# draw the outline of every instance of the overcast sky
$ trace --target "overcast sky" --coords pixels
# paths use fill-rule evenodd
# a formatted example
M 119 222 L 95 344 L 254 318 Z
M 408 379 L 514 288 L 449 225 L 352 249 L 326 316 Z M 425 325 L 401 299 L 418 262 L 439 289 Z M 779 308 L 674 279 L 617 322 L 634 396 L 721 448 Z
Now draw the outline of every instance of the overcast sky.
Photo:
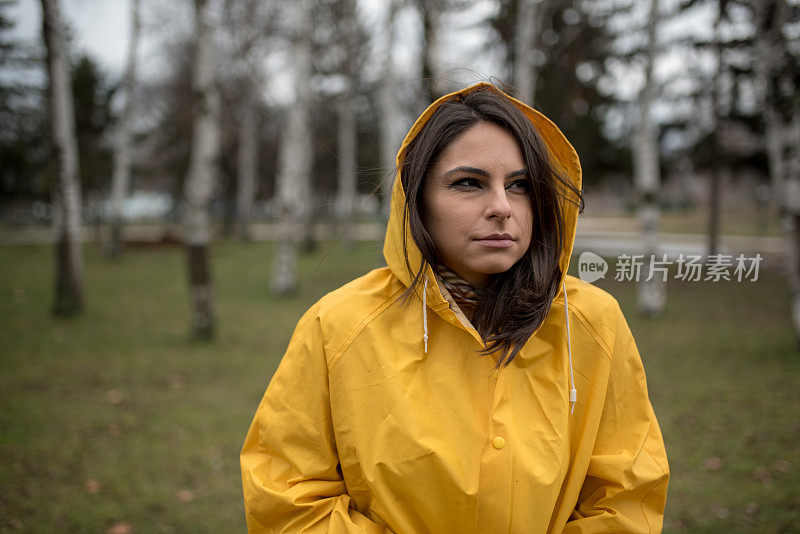
M 61 0 L 63 14 L 74 33 L 76 52 L 85 52 L 97 60 L 106 71 L 114 77 L 122 74 L 129 35 L 130 2 L 126 0 Z M 444 69 L 473 69 L 476 76 L 504 75 L 499 70 L 498 59 L 475 53 L 485 38 L 478 29 L 453 31 L 453 27 L 482 18 L 491 10 L 491 2 L 487 1 L 467 13 L 454 13 L 443 25 L 440 47 Z M 157 45 L 153 36 L 148 34 L 147 23 L 170 9 L 163 9 L 154 16 L 153 6 L 173 4 L 178 5 L 182 1 L 188 4 L 188 0 L 167 0 L 167 2 L 143 2 L 143 17 L 145 25 L 140 52 L 140 62 L 145 76 L 158 72 L 159 64 Z M 17 21 L 15 32 L 18 37 L 27 40 L 39 40 L 41 32 L 41 6 L 39 0 L 19 0 L 18 6 L 14 9 L 12 15 Z M 668 21 L 661 30 L 665 34 L 673 33 L 680 26 L 685 33 L 687 24 L 693 27 L 693 33 L 705 33 L 710 30 L 712 13 L 700 11 L 692 17 Z M 380 18 L 380 7 L 386 0 L 360 0 L 359 5 L 366 18 Z M 417 33 L 415 28 L 410 27 L 398 32 L 408 40 L 409 34 Z M 467 66 L 459 58 L 469 57 L 471 61 Z M 663 3 L 667 6 L 673 2 L 669 0 Z M 407 25 L 414 25 L 413 19 Z M 669 68 L 662 63 L 661 68 Z M 399 60 L 404 59 L 402 52 Z
M 130 2 L 126 0 L 60 0 L 64 17 L 72 30 L 75 41 L 73 53 L 86 53 L 98 62 L 107 73 L 114 77 L 121 76 L 124 66 L 130 30 Z M 41 2 L 37 0 L 19 0 L 17 7 L 11 11 L 17 24 L 13 32 L 18 38 L 30 41 L 41 40 Z M 143 32 L 139 58 L 145 76 L 156 73 L 159 65 L 147 60 L 157 55 L 154 39 Z
M 73 54 L 87 53 L 112 77 L 122 76 L 126 57 L 126 49 L 130 32 L 130 2 L 126 0 L 61 0 L 62 13 L 74 35 Z M 449 71 L 449 77 L 467 83 L 503 74 L 498 71 L 498 59 L 479 52 L 485 39 L 485 32 L 474 28 L 441 32 L 440 61 L 444 71 Z M 181 9 L 181 1 L 189 5 L 188 0 L 167 0 L 159 3 L 145 0 L 142 4 L 143 32 L 139 52 L 140 73 L 144 77 L 159 75 L 165 63 L 159 53 L 157 38 L 148 29 L 148 22 L 152 23 L 168 14 L 190 13 L 189 9 Z M 397 19 L 400 26 L 398 34 L 403 36 L 395 55 L 397 70 L 413 78 L 420 74 L 408 71 L 418 68 L 414 41 L 419 41 L 418 21 L 414 20 L 413 10 L 407 10 Z M 28 41 L 41 40 L 41 5 L 39 0 L 20 0 L 11 14 L 16 23 L 14 34 L 17 38 Z M 491 2 L 479 3 L 467 13 L 457 13 L 450 16 L 445 25 L 452 28 L 484 17 L 491 8 Z M 386 0 L 359 0 L 359 7 L 368 24 L 377 25 L 381 23 L 381 10 Z M 290 85 L 290 81 L 281 79 L 279 72 L 277 77 L 272 77 L 272 95 L 282 100 L 278 95 L 285 94 Z M 459 56 L 471 58 L 468 66 L 459 61 Z
M 74 33 L 77 48 L 88 53 L 95 58 L 107 69 L 119 74 L 124 63 L 126 44 L 130 33 L 129 22 L 128 2 L 117 0 L 61 0 L 63 13 Z M 19 0 L 18 7 L 12 12 L 17 24 L 15 31 L 18 37 L 28 40 L 38 40 L 41 34 L 41 3 L 36 0 Z
M 130 0 L 60 0 L 65 17 L 74 35 L 73 54 L 84 52 L 94 58 L 113 79 L 122 75 L 130 29 Z M 452 13 L 442 20 L 439 46 L 441 70 L 451 82 L 466 84 L 494 76 L 504 78 L 503 58 L 487 52 L 484 46 L 489 36 L 486 30 L 474 25 L 474 21 L 483 19 L 493 8 L 492 0 L 484 0 L 471 9 Z M 159 35 L 172 34 L 176 31 L 188 31 L 192 27 L 190 0 L 143 0 L 143 32 L 139 52 L 140 74 L 146 78 L 160 75 L 167 64 L 159 48 Z M 421 38 L 419 24 L 414 10 L 407 8 L 399 18 L 398 35 L 402 36 L 394 57 L 399 81 L 419 79 L 418 49 Z M 624 61 L 610 65 L 610 75 L 601 81 L 601 89 L 629 102 L 635 98 L 641 83 L 640 69 Z M 706 5 L 684 16 L 667 19 L 661 29 L 661 37 L 669 39 L 679 34 L 710 35 L 714 15 Z M 15 34 L 20 40 L 39 41 L 41 33 L 41 0 L 20 0 L 11 13 L 17 23 Z M 284 53 L 266 60 L 271 66 L 269 80 L 264 94 L 267 99 L 285 102 L 292 97 L 289 55 Z M 671 81 L 675 90 L 674 82 L 683 80 L 690 85 L 695 82 L 687 73 L 687 63 L 699 61 L 678 51 L 662 55 L 656 66 L 656 78 L 662 82 Z M 382 10 L 387 0 L 357 0 L 361 15 L 368 27 L 374 28 L 382 26 Z M 658 105 L 655 110 L 657 117 L 664 119 L 677 111 L 669 105 Z M 671 10 L 676 0 L 662 0 L 662 9 Z M 614 117 L 607 117 L 606 127 L 614 129 Z M 165 22 L 172 25 L 168 31 L 163 28 Z M 626 121 L 621 117 L 616 122 L 620 125 Z M 645 15 L 647 9 L 636 9 Z M 647 7 L 643 1 L 637 8 Z M 157 23 L 159 31 L 152 31 Z

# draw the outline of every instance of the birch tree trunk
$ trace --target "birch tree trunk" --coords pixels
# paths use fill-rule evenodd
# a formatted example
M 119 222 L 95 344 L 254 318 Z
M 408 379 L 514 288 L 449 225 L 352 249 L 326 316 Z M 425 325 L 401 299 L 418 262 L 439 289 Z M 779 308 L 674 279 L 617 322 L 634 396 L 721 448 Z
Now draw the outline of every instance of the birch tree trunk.
M 666 285 L 661 275 L 656 273 L 648 280 L 652 260 L 657 257 L 659 246 L 658 228 L 659 212 L 658 202 L 660 185 L 659 150 L 656 127 L 653 122 L 651 109 L 654 98 L 653 66 L 657 51 L 657 29 L 659 21 L 659 0 L 651 0 L 647 31 L 647 45 L 645 63 L 645 82 L 638 98 L 640 120 L 636 134 L 633 158 L 636 187 L 639 199 L 639 215 L 643 236 L 645 260 L 642 279 L 637 283 L 637 305 L 640 314 L 650 316 L 660 314 L 664 308 L 666 297 Z
M 437 98 L 437 92 L 436 88 L 438 81 L 438 28 L 441 11 L 441 0 L 418 0 L 420 8 L 423 25 L 422 70 L 422 74 L 424 89 L 427 99 L 428 104 Z
M 312 6 L 309 0 L 297 0 L 292 4 L 296 11 L 295 46 L 292 60 L 295 99 L 290 107 L 287 128 L 280 148 L 276 189 L 280 218 L 281 236 L 277 242 L 270 286 L 275 295 L 288 295 L 297 290 L 297 257 L 298 245 L 309 225 L 310 205 L 310 176 L 313 155 L 309 119 L 310 89 L 312 66 L 311 52 Z
M 125 101 L 119 120 L 116 133 L 116 141 L 112 182 L 111 209 L 111 228 L 108 247 L 108 253 L 113 258 L 119 257 L 122 252 L 123 244 L 123 202 L 130 185 L 130 161 L 131 145 L 130 124 L 134 104 L 136 81 L 136 52 L 138 45 L 140 30 L 140 0 L 131 0 L 131 33 L 129 43 L 126 69 L 123 82 Z
M 239 126 L 239 148 L 237 156 L 238 175 L 236 205 L 236 234 L 242 241 L 248 241 L 252 238 L 251 233 L 251 215 L 254 198 L 257 172 L 257 151 L 258 145 L 257 112 L 257 88 L 254 82 L 247 80 L 245 86 L 242 102 Z
M 356 124 L 351 83 L 341 96 L 338 112 L 339 116 L 338 131 L 338 188 L 336 202 L 337 217 L 343 233 L 343 239 L 347 247 L 352 246 L 354 221 L 352 219 L 356 198 Z
M 84 306 L 83 283 L 83 264 L 80 238 L 81 216 L 81 196 L 79 176 L 79 165 L 69 59 L 58 0 L 42 0 L 43 18 L 43 37 L 46 44 L 52 144 L 55 155 L 57 171 L 57 184 L 55 188 L 53 203 L 60 215 L 54 218 L 58 242 L 56 250 L 56 282 L 53 312 L 57 315 L 71 315 L 81 312 Z
M 211 278 L 208 257 L 208 247 L 211 236 L 211 226 L 209 206 L 216 181 L 220 138 L 220 98 L 216 82 L 213 53 L 213 30 L 210 18 L 209 0 L 195 0 L 196 22 L 196 43 L 194 61 L 193 84 L 195 98 L 193 131 L 189 167 L 184 189 L 184 241 L 187 251 L 192 310 L 192 331 L 195 338 L 208 339 L 213 338 L 215 320 Z
M 237 98 L 238 138 L 236 193 L 234 215 L 234 229 L 236 237 L 244 241 L 251 240 L 252 209 L 257 189 L 258 171 L 258 148 L 259 144 L 258 117 L 261 101 L 261 89 L 265 83 L 263 76 L 265 51 L 264 44 L 274 32 L 275 13 L 281 6 L 279 2 L 225 0 L 224 7 L 225 20 L 224 24 L 233 47 L 226 52 L 228 76 L 238 81 L 241 89 Z
M 722 166 L 720 155 L 720 131 L 721 127 L 720 114 L 720 99 L 723 64 L 720 27 L 723 15 L 723 3 L 718 1 L 718 10 L 714 28 L 714 47 L 716 63 L 711 89 L 711 121 L 712 127 L 711 180 L 709 190 L 709 218 L 707 256 L 718 254 L 718 246 L 720 222 Z
M 787 132 L 778 103 L 779 96 L 774 88 L 780 79 L 780 72 L 785 61 L 785 55 L 781 30 L 787 16 L 786 11 L 788 7 L 783 0 L 756 0 L 754 4 L 756 30 L 755 43 L 757 58 L 755 66 L 759 81 L 765 127 L 765 139 L 772 193 L 773 210 L 778 216 L 782 207 L 787 170 L 787 162 L 785 156 L 785 150 L 787 143 Z
M 514 63 L 513 67 L 514 83 L 517 89 L 519 99 L 533 106 L 535 98 L 538 69 L 533 63 L 532 56 L 536 43 L 536 37 L 541 33 L 543 8 L 542 0 L 518 0 L 518 13 L 514 37 Z
M 381 166 L 383 171 L 382 190 L 383 215 L 386 222 L 390 212 L 392 188 L 397 170 L 396 165 L 396 154 L 399 149 L 403 139 L 402 126 L 402 115 L 397 95 L 397 89 L 393 66 L 395 61 L 394 52 L 396 41 L 396 25 L 394 21 L 398 8 L 398 0 L 389 0 L 384 30 L 385 36 L 385 45 L 382 78 L 379 91 L 380 105 L 379 114 Z
M 761 103 L 764 111 L 767 150 L 770 178 L 773 189 L 773 202 L 779 206 L 786 238 L 786 274 L 791 295 L 791 320 L 796 339 L 800 346 L 800 111 L 797 99 L 798 87 L 787 64 L 786 44 L 783 32 L 789 13 L 789 6 L 785 0 L 758 0 L 753 3 L 755 14 L 756 35 L 755 42 L 757 54 L 755 65 L 759 79 Z
M 355 43 L 354 34 L 356 27 L 354 0 L 345 0 L 343 5 L 345 34 L 343 38 L 345 43 L 346 53 L 343 70 L 346 80 L 345 88 L 340 96 L 338 108 L 338 159 L 337 164 L 338 184 L 336 202 L 336 212 L 344 243 L 346 247 L 352 247 L 353 233 L 353 222 L 352 218 L 356 197 L 356 168 L 357 154 L 356 131 L 356 119 L 354 105 L 355 59 L 354 55 Z

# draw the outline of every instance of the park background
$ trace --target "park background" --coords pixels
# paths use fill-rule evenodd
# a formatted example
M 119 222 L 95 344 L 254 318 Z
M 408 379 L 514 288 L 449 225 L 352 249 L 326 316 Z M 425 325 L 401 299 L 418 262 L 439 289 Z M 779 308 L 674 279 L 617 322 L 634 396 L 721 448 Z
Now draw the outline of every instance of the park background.
M 40 0 L 1 0 L 0 13 L 0 532 L 241 532 L 245 528 L 237 457 L 248 425 L 301 313 L 325 293 L 383 263 L 382 241 L 395 153 L 410 123 L 433 98 L 477 81 L 491 81 L 547 114 L 572 141 L 582 160 L 585 199 L 570 274 L 576 275 L 581 252 L 597 253 L 610 263 L 606 277 L 593 282 L 619 299 L 646 367 L 650 395 L 664 435 L 672 470 L 664 532 L 800 532 L 800 355 L 798 348 L 800 310 L 800 4 L 795 0 Z M 639 282 L 615 275 L 620 256 L 640 254 L 645 260 Z M 704 269 L 699 281 L 680 277 L 681 256 L 699 258 Z M 648 257 L 670 262 L 666 283 L 648 275 Z M 761 261 L 740 281 L 733 269 L 738 256 Z M 712 264 L 729 276 L 706 277 Z

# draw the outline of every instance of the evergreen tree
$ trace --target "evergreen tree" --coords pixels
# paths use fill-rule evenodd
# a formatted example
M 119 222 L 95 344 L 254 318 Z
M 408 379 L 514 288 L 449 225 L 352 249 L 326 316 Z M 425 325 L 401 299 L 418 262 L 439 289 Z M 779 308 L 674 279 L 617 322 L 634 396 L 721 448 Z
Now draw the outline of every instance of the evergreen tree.
M 110 105 L 113 89 L 109 85 L 107 78 L 93 59 L 86 55 L 81 55 L 74 64 L 72 71 L 72 84 L 80 165 L 81 189 L 88 194 L 107 189 L 110 183 L 112 168 L 112 150 L 110 134 L 113 121 Z
M 16 24 L 12 17 L 12 11 L 19 3 L 15 0 L 0 0 L 0 163 L 0 204 L 6 205 L 15 201 L 29 202 L 34 200 L 49 201 L 49 185 L 45 171 L 48 159 L 47 148 L 49 143 L 44 101 L 44 87 L 35 80 L 43 67 L 41 63 L 42 51 L 39 46 L 26 44 L 13 39 L 10 34 Z
M 626 148 L 618 148 L 603 133 L 602 112 L 614 102 L 612 96 L 599 90 L 599 82 L 606 69 L 605 59 L 609 52 L 611 37 L 605 23 L 610 13 L 601 11 L 597 5 L 576 0 L 561 2 L 542 0 L 537 6 L 537 16 L 541 17 L 540 27 L 542 31 L 536 38 L 534 49 L 530 51 L 531 59 L 538 71 L 535 93 L 535 102 L 529 103 L 547 115 L 564 133 L 580 154 L 585 183 L 595 182 L 609 175 L 630 170 Z M 497 0 L 498 9 L 488 21 L 497 38 L 497 42 L 505 53 L 509 74 L 516 58 L 514 42 L 520 0 Z

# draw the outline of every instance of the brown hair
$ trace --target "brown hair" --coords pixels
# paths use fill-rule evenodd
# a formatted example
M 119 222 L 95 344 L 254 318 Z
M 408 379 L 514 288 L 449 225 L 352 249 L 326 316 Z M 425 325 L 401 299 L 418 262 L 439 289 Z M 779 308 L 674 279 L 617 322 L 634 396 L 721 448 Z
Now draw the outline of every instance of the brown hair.
M 471 320 L 485 343 L 484 354 L 500 352 L 498 368 L 509 364 L 546 317 L 557 293 L 561 274 L 559 260 L 564 240 L 565 226 L 560 199 L 565 198 L 583 211 L 584 203 L 582 193 L 551 164 L 547 149 L 533 124 L 513 102 L 497 91 L 486 88 L 459 95 L 444 103 L 436 110 L 408 146 L 401 165 L 401 180 L 406 197 L 403 224 L 409 224 L 411 236 L 422 254 L 423 261 L 405 295 L 410 295 L 428 264 L 436 269 L 440 261 L 435 245 L 421 220 L 422 186 L 429 169 L 447 145 L 468 129 L 481 122 L 493 123 L 507 130 L 520 146 L 530 182 L 529 191 L 534 217 L 530 247 L 523 257 L 508 270 L 491 276 L 483 289 L 483 296 Z M 402 249 L 410 272 L 405 236 Z

